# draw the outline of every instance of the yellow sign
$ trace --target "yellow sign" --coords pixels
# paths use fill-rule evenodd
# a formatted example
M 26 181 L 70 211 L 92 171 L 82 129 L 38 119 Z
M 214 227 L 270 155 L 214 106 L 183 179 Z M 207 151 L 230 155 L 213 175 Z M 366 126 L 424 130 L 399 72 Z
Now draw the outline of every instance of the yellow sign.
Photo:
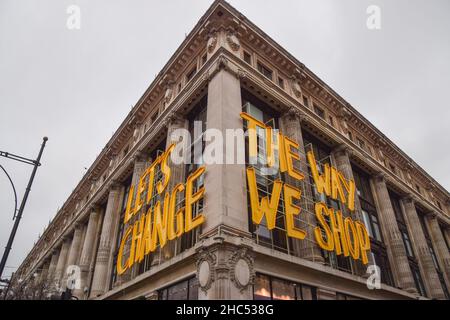
M 327 208 L 326 204 L 319 202 L 315 204 L 315 216 L 320 225 L 314 229 L 314 234 L 316 241 L 321 248 L 328 251 L 335 251 L 337 255 L 351 256 L 355 259 L 361 259 L 364 265 L 368 263 L 367 255 L 370 250 L 370 240 L 365 226 L 360 221 L 354 221 L 349 217 L 343 218 L 341 211 L 336 211 L 332 208 Z M 272 192 L 269 197 L 259 197 L 255 169 L 251 167 L 247 167 L 247 179 L 253 223 L 260 224 L 265 216 L 269 231 L 275 228 L 277 213 L 282 191 L 283 193 L 286 221 L 286 228 L 288 236 L 302 240 L 306 238 L 307 232 L 295 226 L 294 217 L 300 214 L 301 208 L 293 203 L 301 200 L 301 190 L 285 183 L 280 180 L 274 181 Z M 241 113 L 241 117 L 246 120 L 249 134 L 249 157 L 257 157 L 258 151 L 257 128 L 265 129 L 267 167 L 273 167 L 278 160 L 280 173 L 286 173 L 295 180 L 303 180 L 305 176 L 294 167 L 294 160 L 300 160 L 298 143 L 279 133 L 276 134 L 275 144 L 272 140 L 274 135 L 272 128 L 259 121 L 246 113 Z M 315 185 L 318 192 L 341 202 L 351 211 L 355 211 L 355 184 L 353 180 L 347 180 L 341 172 L 327 164 L 323 167 L 323 174 L 320 174 L 313 152 L 307 152 L 307 158 Z M 278 150 L 278 159 L 275 158 L 275 150 Z M 329 217 L 330 225 L 326 221 L 325 216 Z M 325 233 L 325 239 L 322 235 L 322 229 Z
M 205 167 L 200 167 L 188 177 L 185 184 L 181 183 L 177 184 L 170 193 L 166 190 L 172 175 L 168 160 L 175 145 L 171 145 L 166 152 L 156 159 L 145 171 L 140 177 L 136 192 L 133 184 L 130 188 L 125 215 L 123 223 L 126 225 L 132 217 L 138 214 L 144 206 L 144 203 L 150 204 L 153 196 L 153 188 L 156 182 L 156 193 L 162 196 L 164 193 L 163 202 L 159 200 L 151 207 L 136 221 L 126 229 L 122 237 L 119 249 L 117 263 L 117 272 L 119 276 L 136 263 L 142 262 L 145 256 L 156 250 L 158 243 L 162 249 L 169 240 L 173 240 L 180 237 L 185 233 L 201 225 L 205 220 L 201 211 L 193 218 L 192 206 L 203 198 L 204 192 L 204 186 L 195 191 L 195 184 L 205 171 Z M 183 208 L 176 210 L 177 201 L 180 197 L 185 199 Z M 159 181 L 155 181 L 155 171 L 159 167 L 163 177 Z M 129 253 L 125 260 L 124 254 L 125 246 L 131 240 Z M 143 200 L 145 192 L 147 190 L 147 196 Z

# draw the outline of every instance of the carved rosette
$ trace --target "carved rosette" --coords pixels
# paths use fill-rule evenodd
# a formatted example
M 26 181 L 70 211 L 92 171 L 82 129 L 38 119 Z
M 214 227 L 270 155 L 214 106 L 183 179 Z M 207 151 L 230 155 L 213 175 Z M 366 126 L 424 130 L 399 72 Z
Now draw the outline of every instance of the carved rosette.
M 254 266 L 254 261 L 253 257 L 249 253 L 248 248 L 242 248 L 233 253 L 228 262 L 229 271 L 229 275 L 230 279 L 241 292 L 245 291 L 249 286 L 254 284 L 255 275 Z
M 240 48 L 240 43 L 239 39 L 236 34 L 233 30 L 229 30 L 227 33 L 226 38 L 228 44 L 230 48 L 234 51 L 238 51 Z
M 206 294 L 209 289 L 211 288 L 212 284 L 215 280 L 215 267 L 217 259 L 215 255 L 211 252 L 206 249 L 202 249 L 199 253 L 196 264 L 197 272 L 197 277 L 199 284 L 199 288 Z

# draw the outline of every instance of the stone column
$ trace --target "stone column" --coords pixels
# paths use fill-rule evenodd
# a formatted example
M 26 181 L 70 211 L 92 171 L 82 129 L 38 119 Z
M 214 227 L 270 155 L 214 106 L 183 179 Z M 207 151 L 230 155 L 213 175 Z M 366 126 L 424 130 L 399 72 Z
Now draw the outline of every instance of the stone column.
M 441 230 L 436 214 L 429 214 L 426 218 L 426 222 L 428 226 L 429 233 L 433 243 L 436 255 L 438 259 L 448 288 L 450 288 L 450 281 L 449 283 L 450 275 L 450 258 L 449 249 L 445 241 L 444 236 Z
M 65 290 L 67 286 L 67 280 L 69 276 L 68 271 L 72 271 L 74 270 L 69 270 L 67 269 L 71 266 L 76 266 L 78 261 L 77 260 L 79 253 L 81 249 L 81 242 L 83 233 L 83 229 L 81 225 L 76 225 L 75 228 L 71 245 L 68 255 L 67 262 L 65 268 L 63 272 L 62 283 L 62 289 Z
M 55 250 L 52 251 L 52 253 L 49 268 L 47 274 L 47 278 L 46 276 L 45 280 L 49 286 L 50 282 L 51 283 L 54 278 L 55 274 L 54 275 L 55 271 L 58 260 L 59 255 L 59 251 Z
M 71 245 L 71 240 L 66 238 L 63 241 L 60 251 L 57 264 L 55 270 L 55 274 L 53 280 L 54 284 L 53 282 L 54 289 L 61 291 L 61 282 L 65 269 L 68 253 L 69 250 Z
M 450 247 L 450 228 L 448 225 L 447 227 L 448 228 L 442 229 L 444 236 L 446 240 L 446 242 Z M 449 249 L 450 251 L 450 248 Z
M 170 148 L 170 145 L 179 143 L 181 141 L 180 137 L 172 137 L 172 135 L 176 130 L 183 129 L 188 130 L 188 120 L 179 115 L 173 114 L 168 119 L 167 124 L 167 128 L 166 149 Z M 186 163 L 178 164 L 173 163 L 169 157 L 169 166 L 171 170 L 171 179 L 167 188 L 167 189 L 170 194 L 175 186 L 180 183 L 184 183 L 185 178 L 185 171 Z M 162 251 L 161 256 L 162 260 L 167 260 L 171 258 L 179 252 L 181 244 L 181 237 L 168 242 Z
M 401 200 L 407 222 L 409 233 L 411 237 L 415 252 L 417 255 L 419 266 L 421 270 L 422 278 L 428 294 L 431 298 L 440 299 L 446 299 L 430 253 L 429 249 L 417 212 L 415 206 L 414 201 L 410 196 Z
M 98 226 L 101 215 L 100 212 L 100 208 L 96 207 L 90 209 L 93 211 L 90 214 L 85 237 L 81 252 L 81 255 L 79 265 L 81 274 L 80 275 L 80 288 L 74 290 L 73 295 L 80 299 L 84 299 L 89 285 L 89 281 L 88 280 L 90 268 L 92 262 L 93 254 L 95 249 L 94 245 L 95 245 Z
M 202 228 L 202 233 L 217 232 L 219 225 L 222 229 L 231 229 L 235 232 L 241 233 L 249 236 L 246 181 L 246 169 L 245 164 L 206 164 L 205 181 L 204 210 L 205 222 Z M 222 132 L 222 137 L 226 137 L 226 129 L 243 129 L 243 121 L 240 117 L 242 106 L 240 80 L 225 69 L 226 61 L 224 57 L 218 63 L 219 70 L 210 81 L 208 88 L 207 123 L 207 129 L 213 129 Z M 228 152 L 232 152 L 236 155 L 244 150 L 239 150 L 240 143 L 236 143 L 233 151 L 227 143 L 228 151 L 223 145 L 223 156 Z
M 137 152 L 134 157 L 134 166 L 131 183 L 134 187 L 134 193 L 133 198 L 135 202 L 135 198 L 137 191 L 140 178 L 142 174 L 145 170 L 147 166 L 147 161 L 145 154 L 141 152 Z M 134 264 L 131 269 L 129 269 L 124 273 L 120 276 L 119 276 L 115 285 L 119 285 L 125 283 L 129 281 L 136 276 L 137 271 L 139 267 L 139 264 Z M 132 217 L 128 222 L 126 226 L 124 226 L 125 230 L 130 226 L 132 226 L 141 216 L 141 214 L 144 213 L 144 209 L 140 211 L 143 212 Z M 124 257 L 126 257 L 129 255 L 131 247 L 131 239 L 125 245 L 123 253 Z M 121 220 L 119 223 L 123 223 Z
M 304 240 L 292 239 L 295 253 L 300 257 L 312 261 L 322 263 L 324 262 L 320 249 L 315 241 L 314 232 L 316 225 L 313 197 L 311 186 L 308 180 L 309 179 L 308 166 L 301 128 L 301 121 L 305 118 L 292 106 L 287 113 L 281 117 L 281 133 L 299 144 L 300 158 L 301 156 L 299 163 L 301 171 L 305 177 L 304 181 L 299 181 L 286 174 L 285 182 L 288 184 L 301 190 L 301 206 L 302 210 L 299 216 L 301 223 L 297 226 L 308 233 Z
M 117 231 L 120 215 L 120 210 L 123 199 L 124 190 L 123 186 L 117 184 L 113 184 L 109 192 L 106 210 L 104 216 L 99 246 L 96 259 L 90 297 L 94 298 L 103 294 L 109 290 L 110 279 L 113 265 L 115 246 L 115 242 L 117 238 Z
M 332 155 L 335 162 L 336 167 L 344 176 L 348 180 L 354 180 L 353 172 L 350 160 L 350 151 L 346 145 L 341 145 L 333 150 Z M 352 213 L 344 206 L 343 213 L 344 216 L 350 216 L 354 219 L 364 223 L 362 216 L 362 210 L 358 195 L 355 193 L 355 209 Z M 357 273 L 363 276 L 367 276 L 366 270 L 367 266 L 376 265 L 373 257 L 370 253 L 368 256 L 368 263 L 365 267 L 361 263 L 354 261 L 352 262 L 355 267 Z
M 385 238 L 384 240 L 387 246 L 387 250 L 389 261 L 390 261 L 396 285 L 405 290 L 412 293 L 417 293 L 417 291 L 408 260 L 405 247 L 399 230 L 394 210 L 391 203 L 384 176 L 380 174 L 373 179 L 375 191 L 376 202 L 378 206 L 378 210 L 380 217 L 380 222 Z

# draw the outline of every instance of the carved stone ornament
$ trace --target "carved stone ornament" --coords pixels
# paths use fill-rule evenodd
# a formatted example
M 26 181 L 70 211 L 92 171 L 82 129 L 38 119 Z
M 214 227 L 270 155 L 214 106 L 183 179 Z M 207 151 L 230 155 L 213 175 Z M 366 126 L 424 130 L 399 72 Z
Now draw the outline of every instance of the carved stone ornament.
M 298 98 L 300 98 L 302 95 L 302 90 L 300 84 L 301 83 L 297 80 L 295 79 L 293 80 L 293 84 L 292 86 L 294 95 Z
M 238 51 L 240 48 L 240 42 L 238 38 L 235 33 L 231 30 L 229 31 L 228 32 L 226 38 L 228 44 L 233 51 Z
M 199 254 L 196 264 L 197 270 L 197 278 L 199 282 L 199 288 L 206 294 L 209 289 L 211 288 L 212 284 L 215 280 L 215 274 L 216 256 L 212 253 L 206 249 L 202 249 Z
M 170 102 L 171 99 L 173 94 L 173 90 L 171 85 L 168 85 L 166 88 L 164 96 L 164 103 L 166 103 Z
M 218 33 L 214 31 L 209 34 L 207 42 L 207 47 L 208 53 L 212 53 L 216 47 L 218 39 L 217 34 Z
M 255 277 L 254 266 L 254 262 L 253 258 L 249 254 L 247 248 L 241 248 L 232 255 L 229 260 L 229 272 L 230 280 L 235 284 L 238 289 L 242 292 L 247 289 L 248 285 L 253 285 Z

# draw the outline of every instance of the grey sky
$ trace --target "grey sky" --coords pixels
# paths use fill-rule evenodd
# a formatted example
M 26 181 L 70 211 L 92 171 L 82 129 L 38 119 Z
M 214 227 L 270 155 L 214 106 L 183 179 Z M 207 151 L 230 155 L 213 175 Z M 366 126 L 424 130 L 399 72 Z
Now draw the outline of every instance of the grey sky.
M 100 151 L 151 82 L 209 6 L 213 0 L 128 1 L 0 0 L 0 150 L 35 158 L 43 136 L 48 135 L 49 141 L 7 265 L 7 275 L 19 265 L 49 221 L 54 216 Z M 403 0 L 389 1 L 371 0 L 285 1 L 231 0 L 229 2 L 313 71 L 389 137 L 446 188 L 450 188 L 450 110 L 447 96 L 450 83 L 450 5 L 449 0 L 419 1 Z M 12 225 L 13 195 L 6 177 L 0 171 L 0 245 L 2 254 Z M 1 158 L 0 162 L 12 176 L 21 199 L 32 167 Z M 371 4 L 380 5 L 382 12 L 382 30 L 372 32 L 366 28 L 366 9 Z M 81 7 L 81 31 L 69 31 L 66 27 L 66 9 L 71 3 Z

